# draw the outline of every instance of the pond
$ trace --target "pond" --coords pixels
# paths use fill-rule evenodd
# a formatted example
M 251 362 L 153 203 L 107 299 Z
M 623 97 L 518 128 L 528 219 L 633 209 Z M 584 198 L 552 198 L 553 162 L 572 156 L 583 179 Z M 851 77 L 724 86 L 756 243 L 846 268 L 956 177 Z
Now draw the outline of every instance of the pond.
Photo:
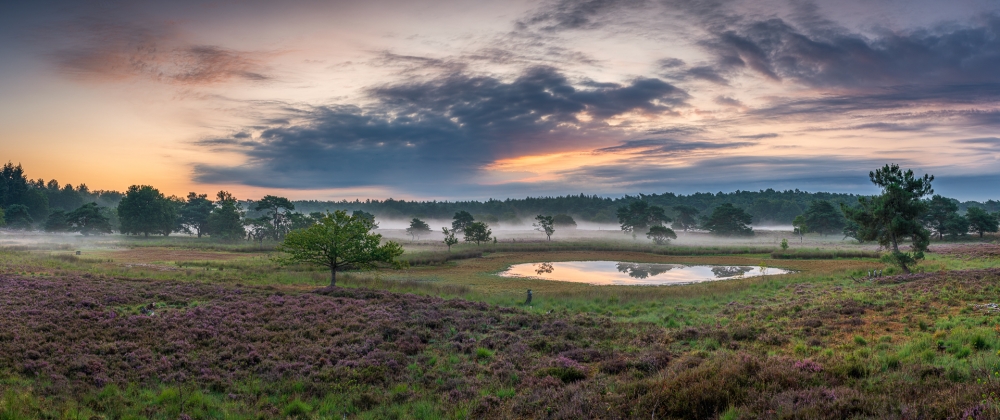
M 516 277 L 585 283 L 597 285 L 668 285 L 685 284 L 771 275 L 786 274 L 793 271 L 771 267 L 714 265 L 697 265 L 600 261 L 567 261 L 565 262 L 552 262 L 517 264 L 513 265 L 507 270 L 498 275 L 505 277 Z

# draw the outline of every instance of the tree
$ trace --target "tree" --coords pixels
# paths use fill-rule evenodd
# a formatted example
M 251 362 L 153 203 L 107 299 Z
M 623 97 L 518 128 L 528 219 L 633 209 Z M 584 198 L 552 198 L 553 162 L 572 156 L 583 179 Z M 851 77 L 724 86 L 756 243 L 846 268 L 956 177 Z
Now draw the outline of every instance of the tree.
M 677 205 L 672 208 L 677 214 L 676 220 L 673 222 L 672 227 L 676 229 L 681 229 L 686 233 L 689 229 L 693 229 L 697 227 L 697 217 L 699 213 L 698 209 L 692 206 L 686 205 Z
M 858 223 L 848 218 L 845 226 L 842 231 L 845 240 L 847 237 L 853 238 L 859 242 L 859 243 L 863 243 L 864 241 L 860 236 L 860 231 L 861 227 Z
M 456 244 L 459 242 L 455 235 L 456 232 L 454 228 L 450 230 L 445 227 L 442 227 L 443 233 L 445 235 L 444 242 L 448 248 L 449 253 L 451 246 Z
M 417 218 L 412 218 L 410 225 L 405 231 L 415 240 L 419 240 L 420 236 L 431 232 L 429 225 L 425 222 Z
M 491 231 L 486 223 L 482 222 L 471 222 L 465 226 L 464 239 L 467 242 L 475 242 L 478 246 L 482 242 L 487 242 L 491 240 L 492 231 Z
M 108 217 L 103 214 L 96 202 L 92 202 L 84 205 L 65 215 L 65 223 L 69 226 L 69 230 L 79 232 L 85 236 L 93 234 L 103 234 L 112 232 L 111 224 Z
M 375 219 L 375 215 L 371 213 L 361 210 L 357 210 L 353 211 L 352 216 L 365 218 L 374 223 Z
M 117 208 L 121 224 L 120 232 L 127 234 L 142 234 L 148 238 L 149 233 L 167 235 L 174 230 L 177 219 L 176 206 L 158 190 L 149 185 L 132 185 L 128 189 Z
M 15 204 L 8 206 L 5 210 L 5 214 L 6 224 L 9 228 L 21 230 L 29 230 L 34 221 L 30 214 L 29 210 L 26 206 L 19 204 Z
M 66 212 L 62 210 L 56 210 L 49 214 L 43 228 L 45 232 L 64 232 L 69 231 L 70 227 L 66 219 Z
M 226 191 L 218 191 L 213 209 L 208 219 L 207 226 L 209 234 L 213 237 L 224 240 L 234 240 L 241 239 L 247 234 L 242 220 L 244 215 L 238 204 L 238 200 Z
M 809 231 L 819 233 L 824 235 L 841 232 L 846 222 L 842 212 L 829 201 L 825 200 L 817 200 L 812 202 L 803 214 L 805 225 L 808 226 Z
M 274 240 L 281 240 L 289 230 L 290 226 L 288 215 L 290 211 L 295 209 L 294 205 L 286 198 L 271 195 L 267 195 L 255 204 L 254 211 L 263 211 L 265 216 L 270 220 L 271 228 L 269 234 Z
M 403 254 L 403 248 L 398 243 L 391 241 L 381 244 L 382 235 L 370 233 L 378 226 L 373 221 L 363 217 L 350 216 L 342 209 L 331 214 L 327 213 L 318 223 L 306 229 L 290 231 L 278 249 L 288 255 L 278 261 L 285 263 L 309 263 L 325 266 L 330 269 L 331 275 L 330 287 L 335 287 L 337 269 L 348 265 L 362 269 L 372 269 L 379 262 L 400 265 L 394 259 Z
M 179 212 L 180 216 L 180 221 L 184 231 L 188 233 L 196 233 L 198 238 L 204 234 L 208 233 L 208 226 L 209 218 L 214 208 L 213 202 L 207 199 L 207 194 L 197 194 L 194 192 L 190 192 L 185 203 L 181 207 Z
M 969 207 L 967 211 L 966 218 L 968 219 L 971 231 L 979 234 L 979 237 L 982 238 L 986 232 L 998 232 L 1000 229 L 1000 224 L 995 214 L 991 214 L 979 207 Z
M 5 213 L 3 209 L 4 208 L 0 208 L 0 227 L 6 226 Z
M 321 213 L 317 218 L 313 214 L 307 215 L 296 212 L 291 212 L 287 214 L 289 222 L 289 229 L 292 230 L 305 229 L 315 224 L 323 217 Z
M 967 235 L 970 228 L 970 222 L 965 216 L 961 215 L 956 212 L 949 215 L 944 224 L 944 231 L 951 239 Z
M 452 224 L 452 229 L 460 233 L 464 232 L 468 225 L 474 222 L 474 217 L 468 212 L 463 210 L 455 213 Z
M 558 214 L 553 217 L 553 226 L 556 227 L 571 229 L 576 229 L 577 225 L 576 221 L 570 216 L 566 214 Z
M 859 226 L 858 239 L 862 241 L 876 240 L 882 247 L 891 249 L 891 253 L 884 258 L 887 262 L 897 265 L 906 273 L 910 272 L 909 267 L 922 259 L 929 243 L 930 232 L 919 222 L 927 210 L 927 203 L 920 199 L 934 191 L 931 186 L 934 176 L 925 174 L 922 178 L 915 177 L 912 170 L 902 171 L 897 164 L 888 165 L 869 173 L 871 182 L 882 189 L 881 195 L 859 198 L 857 207 L 841 206 L 848 220 L 854 221 Z M 899 251 L 899 243 L 908 238 L 911 242 L 911 252 L 903 252 Z
M 546 235 L 548 240 L 551 241 L 551 236 L 555 231 L 554 225 L 554 221 L 552 216 L 545 216 L 538 214 L 535 219 L 537 221 L 531 226 L 535 227 L 535 230 L 542 232 Z
M 959 209 L 957 201 L 935 194 L 926 203 L 927 210 L 921 218 L 922 222 L 936 233 L 941 240 L 948 231 L 946 224 L 953 215 L 957 215 Z
M 809 227 L 806 221 L 806 217 L 803 213 L 798 216 L 796 216 L 792 223 L 794 233 L 800 236 L 800 244 L 803 240 L 804 234 L 808 233 Z
M 664 209 L 662 207 L 649 205 L 646 201 L 638 200 L 630 203 L 628 205 L 619 207 L 617 211 L 617 216 L 623 232 L 627 234 L 631 233 L 635 239 L 637 232 L 646 231 L 650 226 L 659 225 L 666 222 L 670 222 L 672 219 L 666 216 Z
M 716 235 L 727 236 L 752 236 L 753 232 L 752 227 L 746 226 L 752 222 L 752 216 L 746 212 L 741 208 L 736 207 L 730 203 L 726 203 L 716 207 L 711 214 L 702 221 L 702 228 Z
M 677 237 L 676 233 L 671 229 L 661 225 L 653 225 L 649 230 L 646 236 L 650 239 L 654 241 L 658 245 L 662 245 L 669 242 L 670 239 L 676 239 Z
M 261 245 L 262 245 L 263 240 L 273 236 L 274 227 L 272 224 L 272 220 L 269 216 L 265 215 L 257 218 L 249 219 L 244 220 L 248 240 L 254 241 Z

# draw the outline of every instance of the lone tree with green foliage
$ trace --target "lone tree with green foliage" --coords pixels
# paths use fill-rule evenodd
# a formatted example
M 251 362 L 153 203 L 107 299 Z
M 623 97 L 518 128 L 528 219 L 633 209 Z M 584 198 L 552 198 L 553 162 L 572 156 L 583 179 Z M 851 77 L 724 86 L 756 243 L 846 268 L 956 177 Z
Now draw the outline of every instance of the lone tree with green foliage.
M 650 239 L 654 241 L 658 245 L 663 245 L 669 242 L 670 239 L 676 239 L 677 237 L 676 233 L 671 229 L 661 225 L 655 225 L 650 228 L 646 236 Z
M 970 231 L 978 233 L 980 238 L 982 238 L 986 232 L 994 233 L 1000 231 L 1000 222 L 998 222 L 997 215 L 988 213 L 987 211 L 979 207 L 969 207 L 966 216 L 970 226 Z
M 939 241 L 946 234 L 955 229 L 948 229 L 956 227 L 956 221 L 954 218 L 958 213 L 959 208 L 957 200 L 948 198 L 935 194 L 930 199 L 925 201 L 927 209 L 920 220 L 935 233 L 937 234 Z
M 445 227 L 441 227 L 444 235 L 444 242 L 448 248 L 449 253 L 451 247 L 459 242 L 455 235 L 456 233 L 455 229 L 450 230 Z
M 468 225 L 474 222 L 474 218 L 472 214 L 466 211 L 459 211 L 454 214 L 452 225 L 452 230 L 457 231 L 457 233 L 463 233 Z
M 431 232 L 431 230 L 428 224 L 418 218 L 412 218 L 410 225 L 406 230 L 406 231 L 414 240 L 418 240 L 421 235 L 427 234 Z
M 730 203 L 725 203 L 713 209 L 711 214 L 703 219 L 702 228 L 716 235 L 725 236 L 751 236 L 754 234 L 752 228 L 748 226 L 752 221 L 752 216 L 746 212 L 741 208 L 736 207 Z
M 858 239 L 864 241 L 877 241 L 882 247 L 890 249 L 891 253 L 883 257 L 887 262 L 897 265 L 906 273 L 910 273 L 910 267 L 922 259 L 929 244 L 930 232 L 921 225 L 920 218 L 926 213 L 928 204 L 920 198 L 933 193 L 931 183 L 935 178 L 931 175 L 926 174 L 921 178 L 915 177 L 912 170 L 902 171 L 897 164 L 889 164 L 869 174 L 871 182 L 882 189 L 882 194 L 869 197 L 859 197 L 857 207 L 841 206 L 848 219 L 854 221 L 859 226 Z M 900 252 L 899 243 L 908 239 L 911 241 L 911 252 Z
M 197 194 L 194 192 L 190 192 L 185 203 L 181 207 L 179 212 L 180 216 L 180 221 L 184 231 L 188 233 L 195 233 L 199 239 L 200 237 L 208 232 L 208 221 L 214 207 L 213 202 L 207 199 L 207 194 Z
M 117 210 L 121 223 L 120 231 L 125 234 L 142 234 L 147 237 L 151 234 L 169 235 L 175 228 L 177 219 L 176 206 L 157 189 L 147 185 L 131 185 L 118 205 Z
M 617 216 L 623 233 L 632 235 L 635 240 L 637 233 L 647 231 L 650 226 L 659 225 L 673 221 L 670 217 L 666 216 L 664 209 L 658 206 L 651 206 L 648 202 L 641 200 L 636 200 L 625 206 L 622 206 L 617 209 Z
M 84 205 L 65 215 L 65 221 L 70 230 L 78 232 L 85 236 L 93 234 L 110 234 L 112 230 L 109 218 L 102 213 L 101 209 L 95 201 Z
M 246 232 L 243 221 L 244 214 L 240 207 L 236 198 L 226 191 L 218 191 L 213 209 L 208 219 L 207 225 L 208 233 L 214 238 L 230 241 L 244 238 Z
M 819 233 L 823 235 L 840 233 L 846 223 L 846 219 L 840 209 L 835 206 L 830 201 L 824 200 L 817 200 L 812 202 L 802 215 L 805 223 L 809 231 Z
M 551 241 L 551 236 L 555 231 L 554 224 L 554 220 L 552 216 L 545 216 L 540 214 L 536 216 L 535 220 L 536 222 L 531 226 L 535 227 L 535 230 L 542 232 L 547 235 L 547 240 Z
M 676 212 L 677 216 L 671 227 L 675 229 L 680 229 L 686 232 L 690 229 L 695 229 L 698 225 L 697 217 L 699 213 L 698 209 L 692 206 L 686 205 L 673 206 L 673 210 Z
M 373 269 L 378 262 L 400 265 L 395 259 L 404 253 L 401 245 L 392 241 L 381 244 L 382 235 L 370 233 L 378 225 L 366 218 L 349 215 L 344 210 L 338 210 L 333 213 L 328 213 L 315 224 L 306 229 L 290 231 L 285 237 L 278 249 L 287 255 L 279 260 L 282 264 L 307 263 L 329 267 L 331 274 L 330 288 L 336 287 L 336 273 L 339 268 L 349 266 L 361 269 Z
M 472 222 L 465 226 L 464 239 L 467 242 L 475 242 L 478 246 L 483 242 L 489 242 L 492 238 L 492 231 L 485 222 Z

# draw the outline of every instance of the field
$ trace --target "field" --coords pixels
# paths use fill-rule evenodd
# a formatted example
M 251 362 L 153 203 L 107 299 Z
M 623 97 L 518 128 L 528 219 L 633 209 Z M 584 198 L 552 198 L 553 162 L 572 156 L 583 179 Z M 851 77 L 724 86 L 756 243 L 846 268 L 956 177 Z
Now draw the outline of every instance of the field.
M 271 260 L 274 244 L 227 244 L 189 238 L 102 238 L 86 240 L 68 236 L 0 236 L 0 419 L 59 418 L 786 418 L 998 418 L 1000 408 L 1000 247 L 990 242 L 935 243 L 916 274 L 901 275 L 871 256 L 876 247 L 813 235 L 800 240 L 782 232 L 765 232 L 750 240 L 717 242 L 692 234 L 662 248 L 601 232 L 589 237 L 583 232 L 550 243 L 529 232 L 507 232 L 496 245 L 459 245 L 450 252 L 434 241 L 404 242 L 409 269 L 342 274 L 337 289 L 324 289 L 329 273 L 311 266 L 280 267 Z M 793 274 L 675 286 L 602 286 L 495 276 L 513 263 L 594 260 L 764 266 L 796 270 Z M 787 235 L 792 249 L 781 253 L 776 243 Z M 524 305 L 525 289 L 534 291 L 532 305 Z M 872 269 L 884 270 L 884 277 L 866 278 Z

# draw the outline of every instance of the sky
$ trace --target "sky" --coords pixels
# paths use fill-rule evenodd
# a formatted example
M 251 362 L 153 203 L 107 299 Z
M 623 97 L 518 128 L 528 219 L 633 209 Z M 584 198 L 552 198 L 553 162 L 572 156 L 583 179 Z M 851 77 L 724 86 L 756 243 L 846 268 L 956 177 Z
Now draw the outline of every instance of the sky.
M 477 0 L 259 1 L 46 0 L 0 4 L 0 158 L 22 164 L 29 177 L 121 191 L 134 184 L 153 185 L 168 194 L 231 192 L 241 199 L 273 194 L 299 199 L 475 199 L 580 194 L 689 193 L 765 189 L 874 193 L 867 173 L 889 162 L 935 176 L 935 192 L 963 200 L 1000 199 L 1000 4 L 994 0 L 754 0 L 623 0 L 485 1 Z

